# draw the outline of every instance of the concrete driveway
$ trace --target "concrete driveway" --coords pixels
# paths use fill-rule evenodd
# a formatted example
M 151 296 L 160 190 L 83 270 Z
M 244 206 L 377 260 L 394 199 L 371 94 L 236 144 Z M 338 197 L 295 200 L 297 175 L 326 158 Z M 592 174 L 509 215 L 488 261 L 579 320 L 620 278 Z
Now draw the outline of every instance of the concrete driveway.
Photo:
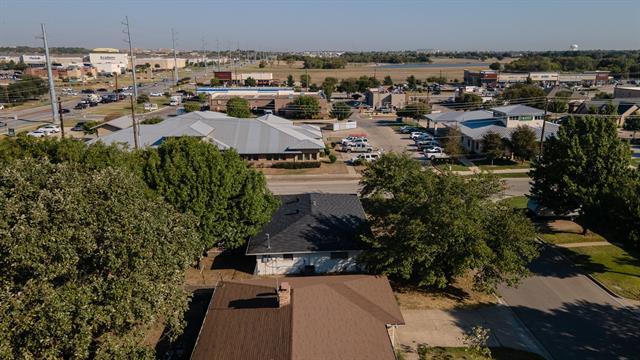
M 407 354 L 409 359 L 417 359 L 416 349 L 418 345 L 423 343 L 432 346 L 454 347 L 459 346 L 464 346 L 464 335 L 475 326 L 481 326 L 490 330 L 489 346 L 500 346 L 523 350 L 547 356 L 531 335 L 520 323 L 508 307 L 501 305 L 497 305 L 470 309 L 438 310 L 402 310 L 406 325 L 398 328 L 396 342 Z
M 540 256 L 531 266 L 532 276 L 524 280 L 518 288 L 499 287 L 499 293 L 518 317 L 554 359 L 638 359 L 640 355 L 640 308 L 610 295 L 583 274 L 570 262 L 549 246 L 544 246 Z

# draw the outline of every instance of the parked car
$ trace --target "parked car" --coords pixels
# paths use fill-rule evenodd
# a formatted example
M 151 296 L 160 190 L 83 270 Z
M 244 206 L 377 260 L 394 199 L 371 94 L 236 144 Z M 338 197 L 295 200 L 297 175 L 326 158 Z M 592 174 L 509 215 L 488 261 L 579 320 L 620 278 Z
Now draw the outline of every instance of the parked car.
M 416 141 L 416 146 L 418 149 L 419 150 L 425 149 L 433 147 L 436 147 L 440 145 L 436 140 L 421 140 L 417 142 Z
M 346 144 L 355 142 L 355 141 L 360 139 L 364 139 L 364 141 L 360 140 L 359 142 L 366 142 L 368 141 L 366 137 L 362 136 L 355 136 L 351 135 L 346 137 L 341 140 L 341 144 L 345 145 Z
M 448 154 L 444 153 L 443 149 L 439 147 L 432 147 L 428 148 L 425 148 L 423 152 L 426 158 L 432 161 L 436 159 L 446 159 L 451 157 Z
M 92 89 L 84 89 L 80 92 L 83 94 L 95 94 L 95 91 Z
M 108 103 L 117 102 L 118 100 L 118 95 L 114 94 L 108 94 L 102 96 L 100 102 L 103 103 Z
M 416 139 L 416 138 L 428 136 L 430 137 L 432 136 L 427 133 L 419 131 L 413 131 L 415 132 L 411 132 L 410 138 L 412 139 Z
M 95 91 L 99 92 L 105 92 L 109 91 L 105 88 L 100 88 Z
M 373 147 L 370 145 L 366 143 L 349 143 L 351 144 L 342 145 L 341 150 L 348 153 L 353 152 L 366 152 L 370 153 L 373 152 Z
M 379 159 L 379 157 L 382 155 L 378 152 L 370 152 L 372 153 L 367 153 L 361 154 L 348 160 L 347 162 L 352 165 L 360 163 L 370 163 L 374 162 Z
M 159 92 L 151 92 L 149 95 L 149 96 L 154 97 L 159 97 L 163 96 L 163 93 Z
M 60 109 L 60 112 L 64 114 L 66 113 L 70 113 L 70 109 L 65 108 L 61 108 L 63 109 Z
M 412 126 L 404 125 L 406 126 L 403 126 L 399 129 L 400 133 L 405 134 L 409 134 L 416 131 L 416 128 Z
M 5 127 L 8 125 L 4 122 L 0 121 L 0 127 Z
M 60 127 L 58 125 L 52 124 L 48 124 L 37 129 L 50 133 L 57 133 L 61 131 Z
M 353 144 L 364 143 L 368 143 L 368 139 L 366 138 L 356 138 L 350 141 L 344 141 L 341 143 L 342 145 Z
M 40 137 L 44 137 L 49 135 L 50 134 L 45 131 L 40 129 L 38 129 L 27 133 L 27 136 L 35 137 L 39 138 Z
M 98 106 L 99 103 L 96 101 L 89 101 L 88 103 L 90 107 L 93 107 Z
M 84 126 L 86 122 L 84 121 L 79 121 L 75 126 L 71 128 L 71 131 L 84 131 Z
M 89 104 L 85 102 L 80 102 L 73 108 L 76 109 L 85 109 L 89 107 Z
M 414 142 L 429 140 L 435 140 L 433 136 L 425 133 L 415 137 L 414 139 L 413 137 Z

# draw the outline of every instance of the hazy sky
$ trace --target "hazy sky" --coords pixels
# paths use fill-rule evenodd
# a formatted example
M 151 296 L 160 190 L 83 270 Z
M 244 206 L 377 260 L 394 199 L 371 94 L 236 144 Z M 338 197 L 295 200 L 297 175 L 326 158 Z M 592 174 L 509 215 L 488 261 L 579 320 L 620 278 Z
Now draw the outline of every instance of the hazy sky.
M 278 50 L 354 50 L 425 49 L 434 48 L 446 50 L 531 50 L 564 49 L 575 43 L 582 49 L 640 49 L 640 0 L 395 0 L 208 0 L 0 0 L 0 46 L 25 45 L 42 45 L 34 36 L 40 32 L 40 23 L 46 23 L 50 46 L 112 47 L 124 48 L 121 20 L 128 14 L 131 25 L 134 46 L 144 48 L 171 48 L 171 27 L 176 29 L 179 49 L 201 49 L 203 38 L 207 49 L 215 50 L 217 38 L 221 49 L 236 48 L 238 41 L 241 49 Z

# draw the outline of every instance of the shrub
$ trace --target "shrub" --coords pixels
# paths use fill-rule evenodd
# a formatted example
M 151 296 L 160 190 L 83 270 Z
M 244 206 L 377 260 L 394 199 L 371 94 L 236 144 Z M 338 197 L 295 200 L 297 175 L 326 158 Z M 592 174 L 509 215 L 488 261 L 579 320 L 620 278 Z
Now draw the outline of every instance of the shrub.
M 146 119 L 144 119 L 141 123 L 141 124 L 148 125 L 156 124 L 163 121 L 164 119 L 158 116 L 157 116 Z
M 334 154 L 330 154 L 329 157 L 330 163 L 335 163 L 337 159 L 335 155 Z
M 324 150 L 324 155 L 326 156 L 330 155 L 331 151 L 331 148 L 327 147 Z
M 201 108 L 201 104 L 197 102 L 187 102 L 185 103 L 184 104 L 184 109 L 186 113 L 190 112 L 199 111 Z
M 321 163 L 317 161 L 312 161 L 314 162 L 286 162 L 274 163 L 271 168 L 293 169 L 315 168 L 319 168 L 321 165 Z

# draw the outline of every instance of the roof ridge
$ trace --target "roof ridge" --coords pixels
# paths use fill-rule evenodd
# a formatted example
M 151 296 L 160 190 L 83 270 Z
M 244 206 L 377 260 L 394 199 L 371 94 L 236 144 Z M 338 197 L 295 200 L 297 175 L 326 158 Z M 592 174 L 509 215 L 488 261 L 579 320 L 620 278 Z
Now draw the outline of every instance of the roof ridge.
M 387 316 L 391 319 L 395 319 L 395 316 L 389 313 L 378 305 L 360 294 L 360 293 L 349 286 L 348 287 L 348 283 L 359 280 L 361 279 L 356 279 L 337 283 L 325 284 L 330 287 L 337 293 L 343 297 L 347 300 L 360 308 L 378 320 L 386 324 L 391 324 L 385 319 L 381 318 L 379 313 L 377 314 L 370 311 L 365 307 L 364 308 L 363 303 L 370 305 L 372 305 L 375 310 L 382 313 Z M 350 295 L 355 295 L 355 299 L 348 296 Z

